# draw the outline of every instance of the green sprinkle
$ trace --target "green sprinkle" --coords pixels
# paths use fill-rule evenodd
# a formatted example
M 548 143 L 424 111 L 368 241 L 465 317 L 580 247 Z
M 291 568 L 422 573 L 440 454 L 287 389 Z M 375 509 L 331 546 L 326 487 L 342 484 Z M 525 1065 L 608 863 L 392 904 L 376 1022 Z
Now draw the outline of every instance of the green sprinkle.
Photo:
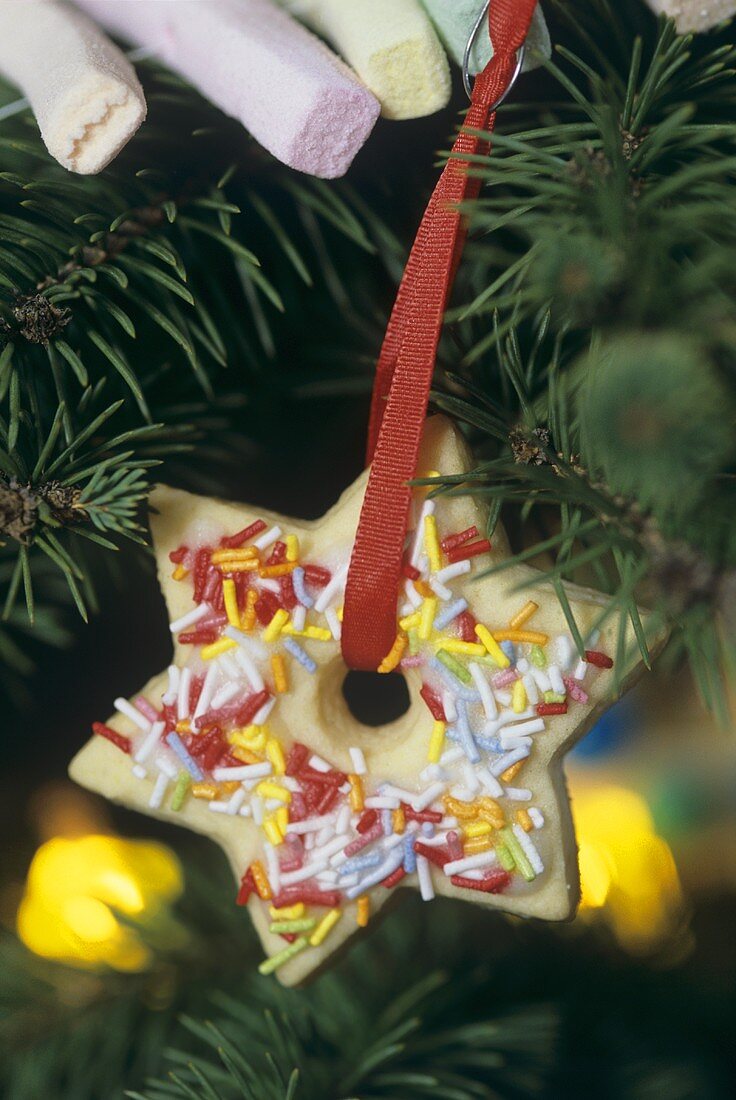
M 308 941 L 305 936 L 301 936 L 291 944 L 287 945 L 283 950 L 263 961 L 258 968 L 259 973 L 263 975 L 268 975 L 274 972 L 307 947 Z
M 526 855 L 513 832 L 510 828 L 506 827 L 500 831 L 505 843 L 510 852 L 519 871 L 526 881 L 531 881 L 537 876 Z
M 190 779 L 188 772 L 183 771 L 179 773 L 169 808 L 173 811 L 177 811 L 181 810 L 188 787 L 189 787 Z
M 478 664 L 482 665 L 491 669 L 495 672 L 498 672 L 500 667 L 497 661 L 495 661 L 491 655 L 486 653 L 482 656 L 477 656 L 473 658 L 473 661 Z
M 464 684 L 469 684 L 472 680 L 471 673 L 451 654 L 443 649 L 437 651 L 436 656 L 452 674 Z
M 547 658 L 545 653 L 541 646 L 537 644 L 534 644 L 531 649 L 530 656 L 532 661 L 538 668 L 542 669 L 546 667 L 547 663 Z
M 311 929 L 316 923 L 316 918 L 302 918 L 297 919 L 273 922 L 270 926 L 270 931 L 277 934 L 282 933 L 290 933 L 303 932 Z
M 514 870 L 516 865 L 512 855 L 507 847 L 504 843 L 498 843 L 495 848 L 498 859 L 501 866 L 505 871 L 509 872 Z
M 410 655 L 418 655 L 420 648 L 420 642 L 416 628 L 408 630 L 409 650 Z
M 545 692 L 544 692 L 544 703 L 564 703 L 566 699 L 565 696 L 550 690 Z

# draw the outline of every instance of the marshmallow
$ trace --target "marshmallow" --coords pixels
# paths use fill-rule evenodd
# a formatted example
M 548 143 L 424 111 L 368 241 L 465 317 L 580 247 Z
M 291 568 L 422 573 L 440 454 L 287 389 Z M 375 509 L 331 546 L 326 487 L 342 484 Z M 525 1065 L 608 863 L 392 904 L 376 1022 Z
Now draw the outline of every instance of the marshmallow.
M 138 44 L 153 48 L 162 61 L 189 81 L 227 114 L 237 118 L 273 156 L 294 168 L 326 179 L 343 175 L 371 131 L 381 108 L 375 98 L 325 45 L 268 0 L 76 0 L 109 29 Z
M 706 31 L 736 14 L 736 2 L 732 0 L 648 0 L 650 6 L 655 12 L 667 15 L 676 21 L 678 31 L 682 33 Z
M 334 45 L 380 102 L 384 118 L 405 119 L 426 116 L 444 107 L 449 102 L 451 83 L 447 59 L 431 23 L 416 0 L 279 0 L 297 17 L 303 20 Z
M 457 64 L 462 65 L 464 52 L 471 33 L 482 8 L 482 0 L 420 0 L 433 22 L 442 41 L 449 54 Z M 538 63 L 534 56 L 535 52 L 549 58 L 551 54 L 551 44 L 549 34 L 539 4 L 533 17 L 528 36 L 523 71 L 534 68 Z M 488 33 L 487 19 L 479 31 L 469 59 L 469 70 L 472 76 L 483 69 L 492 56 L 493 52 Z
M 32 107 L 44 142 L 50 154 L 67 169 L 82 174 L 93 174 L 102 170 L 135 133 L 146 115 L 145 98 L 133 68 L 124 56 L 86 16 L 54 0 L 0 0 L 0 70 L 10 82 L 19 86 Z

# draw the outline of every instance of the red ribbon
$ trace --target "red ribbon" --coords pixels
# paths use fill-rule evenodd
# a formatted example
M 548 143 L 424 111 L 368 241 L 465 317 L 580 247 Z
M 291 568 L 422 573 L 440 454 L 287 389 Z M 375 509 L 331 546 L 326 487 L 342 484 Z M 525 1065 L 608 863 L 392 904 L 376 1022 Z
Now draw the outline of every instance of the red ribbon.
M 409 256 L 383 342 L 374 383 L 368 435 L 367 462 L 372 463 L 353 549 L 345 591 L 342 651 L 345 662 L 351 668 L 375 671 L 395 642 L 397 603 L 411 495 L 408 482 L 414 477 L 444 312 L 466 237 L 466 225 L 457 208 L 460 203 L 479 194 L 480 180 L 467 175 L 469 162 L 462 157 L 489 151 L 491 144 L 466 130 L 492 130 L 495 120 L 493 105 L 502 98 L 513 78 L 519 50 L 526 38 L 537 0 L 491 0 L 488 25 L 495 53 L 485 69 L 475 78 L 471 102 L 452 154 L 430 199 Z

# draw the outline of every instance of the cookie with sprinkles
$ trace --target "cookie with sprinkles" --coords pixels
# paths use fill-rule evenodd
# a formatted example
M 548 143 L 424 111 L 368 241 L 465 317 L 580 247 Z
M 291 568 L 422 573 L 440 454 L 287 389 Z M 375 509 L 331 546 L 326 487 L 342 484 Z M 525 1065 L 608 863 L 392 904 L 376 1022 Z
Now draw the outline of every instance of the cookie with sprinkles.
M 415 489 L 397 616 L 396 640 L 377 671 L 403 674 L 411 697 L 408 712 L 380 729 L 362 725 L 350 711 L 341 689 L 347 672 L 340 651 L 341 610 L 346 575 L 366 481 L 364 473 L 320 521 L 305 522 L 160 487 L 152 497 L 151 527 L 174 647 L 173 664 L 132 699 L 115 699 L 116 714 L 106 723 L 94 723 L 93 736 L 69 768 L 75 781 L 129 807 L 188 826 L 221 844 L 237 878 L 232 903 L 248 907 L 267 953 L 260 969 L 294 985 L 314 972 L 401 887 L 416 887 L 427 902 L 440 893 L 519 915 L 560 921 L 572 915 L 579 897 L 576 849 L 561 758 L 642 668 L 632 630 L 620 668 L 614 671 L 615 634 L 603 594 L 568 584 L 565 589 L 586 647 L 579 653 L 554 589 L 540 572 L 520 563 L 486 576 L 486 570 L 510 556 L 504 532 L 498 527 L 489 543 L 483 506 L 474 496 L 434 496 Z M 418 470 L 458 475 L 471 465 L 462 437 L 445 418 L 428 420 Z

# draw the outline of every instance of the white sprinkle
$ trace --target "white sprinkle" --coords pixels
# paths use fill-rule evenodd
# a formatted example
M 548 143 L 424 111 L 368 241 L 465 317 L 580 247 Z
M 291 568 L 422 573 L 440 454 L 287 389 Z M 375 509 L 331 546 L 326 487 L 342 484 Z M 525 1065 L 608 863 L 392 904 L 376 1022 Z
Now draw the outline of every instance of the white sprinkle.
M 300 835 L 317 832 L 326 825 L 332 823 L 334 815 L 329 814 L 319 816 L 302 821 L 287 824 L 287 834 L 293 834 Z
M 280 586 L 278 581 L 270 578 L 259 578 L 258 585 L 261 590 L 266 590 L 276 594 L 280 593 Z
M 509 724 L 504 727 L 501 736 L 516 737 L 524 737 L 545 731 L 545 723 L 543 718 L 537 717 L 526 721 L 522 721 L 517 724 Z
M 505 707 L 511 706 L 512 701 L 512 694 L 506 690 L 500 689 L 495 689 L 494 694 L 498 703 Z
M 467 803 L 474 802 L 476 792 L 464 786 L 455 786 L 450 789 L 451 796 L 457 800 Z
M 543 815 L 539 809 L 535 807 L 530 807 L 528 811 L 529 816 L 535 828 L 539 829 L 543 827 L 545 820 Z
M 279 858 L 273 845 L 266 841 L 264 845 L 268 879 L 273 892 L 277 894 L 280 892 L 281 880 Z
M 539 691 L 543 693 L 552 689 L 551 682 L 547 672 L 533 665 L 530 669 L 530 674 L 536 684 Z
M 413 797 L 411 805 L 416 812 L 420 812 L 427 808 L 429 805 L 443 794 L 446 786 L 443 782 L 439 781 L 433 784 L 422 793 Z
M 257 795 L 253 795 L 251 799 L 251 806 L 253 819 L 256 825 L 262 825 L 264 818 L 264 813 L 263 800 Z
M 207 615 L 210 610 L 209 605 L 203 602 L 189 612 L 177 619 L 170 622 L 169 628 L 172 633 L 177 633 L 184 630 L 188 627 L 193 625 Z
M 258 538 L 253 541 L 252 545 L 259 550 L 264 550 L 278 540 L 282 533 L 281 528 L 277 525 L 274 526 L 262 533 Z
M 443 584 L 459 576 L 471 572 L 472 564 L 470 560 L 463 560 L 458 562 L 451 564 L 438 571 L 435 575 L 435 579 Z
M 325 773 L 331 771 L 331 765 L 317 754 L 312 754 L 308 762 L 310 767 L 315 770 Z
M 216 683 L 219 673 L 218 665 L 213 660 L 210 664 L 205 675 L 198 701 L 194 712 L 193 719 L 195 720 L 204 714 L 209 710 L 211 700 L 214 693 Z
M 422 783 L 434 782 L 447 779 L 446 773 L 441 765 L 436 763 L 430 763 L 419 774 L 419 778 Z
M 444 585 L 434 576 L 429 581 L 430 586 L 438 598 L 444 601 L 450 600 L 453 594 L 451 590 Z
M 464 750 L 459 746 L 453 746 L 445 751 L 440 758 L 440 765 L 444 768 L 450 767 L 465 756 Z
M 250 653 L 246 651 L 249 640 L 241 631 L 232 626 L 227 626 L 223 632 L 227 636 L 238 643 L 238 649 L 234 651 L 235 658 L 242 668 L 255 692 L 261 692 L 264 688 L 264 681 Z
M 293 609 L 292 616 L 292 624 L 293 628 L 296 632 L 300 632 L 305 628 L 307 609 L 303 605 L 299 604 Z
M 447 876 L 458 874 L 462 874 L 467 871 L 483 868 L 491 865 L 497 862 L 497 856 L 494 850 L 490 850 L 449 862 L 444 865 L 443 870 Z
M 367 767 L 364 755 L 361 749 L 354 746 L 349 748 L 349 753 L 352 761 L 353 773 L 359 775 L 363 775 L 367 773 Z
M 238 694 L 241 689 L 239 684 L 230 682 L 225 684 L 217 691 L 212 700 L 211 706 L 213 710 L 219 709 L 229 702 Z
M 423 551 L 424 544 L 425 524 L 425 518 L 430 515 L 434 514 L 436 507 L 434 500 L 426 499 L 423 503 L 417 520 L 411 552 L 409 560 L 411 564 L 416 568 Z
M 384 851 L 388 851 L 400 844 L 404 843 L 402 834 L 391 833 L 393 834 L 383 838 L 380 842 L 380 846 Z
M 228 803 L 216 800 L 212 800 L 207 803 L 209 811 L 216 813 L 223 814 L 227 814 L 227 804 Z
M 447 832 L 445 831 L 429 837 L 422 836 L 421 839 L 422 843 L 431 847 L 440 847 L 446 842 L 447 836 Z
M 240 680 L 242 670 L 238 665 L 231 652 L 226 652 L 219 655 L 214 661 L 222 670 L 229 680 Z
M 304 840 L 304 845 L 305 851 L 311 851 L 314 847 L 316 834 L 314 832 L 310 832 L 305 835 Z
M 334 608 L 328 607 L 325 611 L 325 615 L 329 629 L 332 635 L 333 639 L 339 641 L 341 638 L 341 625 L 336 612 Z
M 251 816 L 252 811 L 250 805 L 242 805 L 239 810 L 239 815 L 245 817 Z
M 338 791 L 343 794 L 349 794 L 350 790 L 351 790 L 351 786 L 350 782 L 346 780 L 346 781 L 338 787 Z
M 146 769 L 139 764 L 134 764 L 132 769 L 132 773 L 136 778 L 141 779 L 145 778 L 146 774 Z
M 332 869 L 328 869 L 318 873 L 317 878 L 319 883 L 335 884 L 340 877 L 337 871 Z M 343 876 L 344 879 L 347 876 Z
M 146 718 L 124 698 L 118 698 L 114 700 L 114 704 L 118 711 L 127 717 L 140 729 L 147 734 L 150 731 L 152 723 Z
M 537 849 L 523 828 L 517 824 L 513 824 L 512 827 L 513 832 L 527 857 L 533 869 L 537 874 L 541 874 L 544 870 L 544 865 Z
M 418 609 L 422 604 L 422 598 L 416 590 L 412 582 L 407 579 L 404 583 L 404 591 L 412 611 Z
M 417 854 L 416 861 L 418 878 L 422 900 L 427 901 L 432 900 L 435 896 L 429 863 L 427 858 Z
M 327 844 L 335 834 L 335 829 L 332 822 L 326 825 L 315 834 L 315 848 L 321 847 Z
M 163 800 L 169 781 L 168 776 L 161 771 L 155 782 L 148 804 L 150 808 L 157 809 L 161 807 Z
M 494 720 L 498 714 L 496 703 L 489 683 L 480 665 L 472 661 L 468 663 L 468 668 L 471 674 L 476 687 L 480 695 L 486 718 L 490 720 Z
M 505 751 L 511 751 L 517 749 L 523 748 L 529 751 L 533 743 L 531 737 L 517 736 L 501 731 L 500 740 L 501 748 Z
M 133 757 L 135 763 L 143 763 L 150 755 L 158 744 L 161 735 L 165 727 L 164 722 L 157 722 L 152 725 L 149 733 L 142 741 L 138 747 Z
M 398 809 L 400 802 L 399 798 L 377 795 L 368 797 L 364 800 L 366 808 L 371 809 Z
M 559 667 L 564 671 L 567 671 L 572 663 L 575 651 L 571 637 L 567 634 L 559 634 L 554 640 L 553 647 Z
M 351 823 L 351 813 L 349 805 L 344 805 L 339 810 L 335 819 L 334 831 L 338 834 L 346 834 L 349 830 Z
M 489 769 L 491 774 L 498 777 L 509 768 L 520 761 L 526 759 L 529 755 L 529 749 L 522 747 L 507 753 L 491 764 Z
M 186 668 L 181 671 L 179 683 L 177 705 L 177 716 L 179 721 L 185 721 L 189 716 L 189 701 L 191 681 L 191 669 Z
M 492 797 L 501 797 L 503 794 L 503 788 L 496 778 L 490 772 L 486 767 L 477 767 L 476 772 L 477 776 L 486 793 Z
M 379 795 L 384 795 L 390 798 L 395 798 L 408 804 L 412 799 L 417 797 L 417 792 L 409 791 L 396 785 L 384 783 L 379 789 Z
M 551 664 L 547 669 L 552 691 L 559 694 L 564 695 L 566 694 L 566 688 L 559 668 L 557 665 Z
M 248 779 L 263 778 L 271 774 L 272 770 L 272 766 L 270 762 L 256 763 L 258 764 L 228 767 L 215 767 L 212 773 L 214 780 L 218 782 L 231 781 L 240 781 Z
M 293 885 L 307 880 L 312 877 L 318 872 L 327 869 L 328 864 L 326 857 L 321 859 L 311 862 L 302 867 L 291 872 L 284 873 L 281 877 L 282 885 L 287 886 Z
M 520 788 L 505 787 L 505 797 L 513 801 L 529 801 L 532 796 L 531 790 Z
M 458 819 L 453 816 L 444 816 L 438 826 L 438 828 L 448 830 L 457 828 L 458 824 Z
M 412 604 L 408 600 L 404 604 L 400 605 L 399 615 L 403 618 L 409 615 L 413 612 L 414 608 Z
M 530 673 L 526 673 L 522 678 L 526 693 L 528 702 L 533 706 L 535 706 L 539 703 L 540 697 L 536 682 Z
M 180 674 L 179 668 L 175 664 L 168 667 L 168 685 L 166 693 L 162 697 L 162 703 L 165 705 L 172 705 L 177 699 Z
M 344 586 L 346 581 L 349 562 L 347 562 L 338 569 L 324 588 L 315 602 L 314 609 L 317 613 L 323 613 L 332 603 Z
M 577 664 L 573 673 L 573 678 L 577 681 L 584 681 L 588 667 L 588 663 L 584 660 L 580 659 Z
M 252 722 L 254 725 L 259 726 L 264 725 L 268 717 L 276 704 L 276 697 L 271 697 L 258 711 L 253 717 Z
M 447 722 L 450 724 L 454 723 L 457 719 L 457 709 L 455 696 L 448 690 L 444 690 L 442 694 L 442 700 L 443 708 Z
M 157 768 L 170 779 L 174 780 L 178 778 L 178 770 L 176 765 L 169 754 L 166 750 L 157 753 L 154 759 L 154 763 Z
M 480 789 L 480 782 L 473 766 L 467 759 L 461 762 L 461 768 L 465 784 L 467 788 L 475 793 Z

